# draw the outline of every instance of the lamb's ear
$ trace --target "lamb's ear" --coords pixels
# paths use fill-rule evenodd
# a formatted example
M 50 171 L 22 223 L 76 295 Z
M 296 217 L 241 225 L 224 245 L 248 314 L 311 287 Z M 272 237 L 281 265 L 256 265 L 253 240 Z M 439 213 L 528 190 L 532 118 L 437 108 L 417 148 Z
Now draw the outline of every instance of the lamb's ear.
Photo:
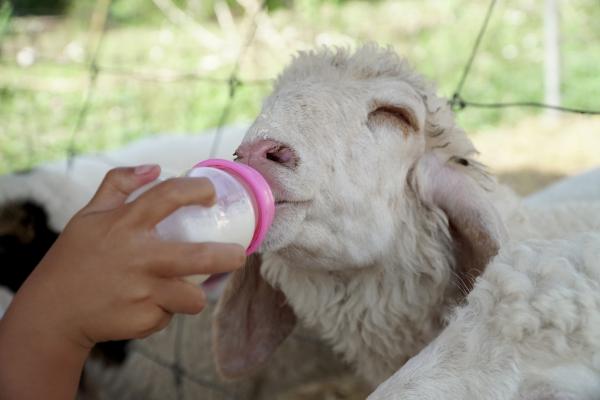
M 296 317 L 282 292 L 273 288 L 260 275 L 261 256 L 252 254 L 248 259 L 245 267 L 232 273 L 215 311 L 213 323 L 213 349 L 218 371 L 224 378 L 231 379 L 240 378 L 252 373 L 261 367 L 294 328 L 296 321 Z
M 442 210 L 447 216 L 451 238 L 454 247 L 455 267 L 458 274 L 462 279 L 463 289 L 469 289 L 475 278 L 481 274 L 489 262 L 497 253 L 501 245 L 506 239 L 508 235 L 502 219 L 485 191 L 465 169 L 470 167 L 468 161 L 463 159 L 451 159 L 446 162 L 441 162 L 432 152 L 422 157 L 418 166 L 420 176 L 419 189 L 423 197 L 426 201 Z
M 400 82 L 392 85 L 379 88 L 368 105 L 368 113 L 367 126 L 372 130 L 382 126 L 391 126 L 399 128 L 404 135 L 416 134 L 422 131 L 424 123 L 426 111 L 422 98 L 407 84 Z

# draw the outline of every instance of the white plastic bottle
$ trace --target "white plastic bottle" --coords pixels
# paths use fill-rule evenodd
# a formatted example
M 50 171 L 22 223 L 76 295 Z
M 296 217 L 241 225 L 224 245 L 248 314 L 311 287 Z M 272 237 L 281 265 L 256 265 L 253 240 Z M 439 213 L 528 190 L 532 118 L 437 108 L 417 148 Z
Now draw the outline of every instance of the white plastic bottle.
M 196 164 L 185 176 L 208 178 L 214 186 L 216 194 L 216 203 L 210 207 L 195 205 L 181 207 L 156 225 L 156 230 L 161 239 L 171 241 L 236 243 L 245 247 L 248 255 L 257 250 L 266 235 L 274 216 L 274 199 L 269 186 L 263 177 L 258 172 L 247 165 L 219 159 L 209 159 Z M 139 189 L 131 195 L 128 201 L 133 201 L 142 193 L 161 182 L 158 180 Z M 208 275 L 198 275 L 185 278 L 197 285 L 207 279 Z

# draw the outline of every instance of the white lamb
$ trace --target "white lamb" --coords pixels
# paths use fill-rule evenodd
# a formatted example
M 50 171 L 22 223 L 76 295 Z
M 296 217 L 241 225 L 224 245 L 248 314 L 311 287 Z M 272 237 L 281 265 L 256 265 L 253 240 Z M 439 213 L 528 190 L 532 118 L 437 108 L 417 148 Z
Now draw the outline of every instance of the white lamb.
M 546 206 L 552 204 L 557 204 L 567 201 L 578 201 L 582 202 L 600 199 L 600 168 L 596 168 L 586 172 L 567 179 L 562 180 L 528 197 L 525 202 L 528 206 Z
M 564 204 L 543 210 L 523 207 L 518 199 L 497 183 L 473 157 L 475 150 L 463 131 L 454 124 L 454 118 L 445 101 L 391 52 L 368 45 L 352 55 L 340 50 L 302 54 L 281 76 L 271 97 L 238 150 L 239 159 L 259 169 L 271 183 L 278 201 L 276 222 L 262 250 L 262 265 L 258 257 L 251 259 L 247 268 L 233 275 L 216 314 L 215 349 L 222 374 L 231 377 L 246 375 L 259 367 L 292 330 L 297 320 L 316 330 L 375 386 L 382 382 L 439 335 L 474 282 L 508 238 L 561 237 L 567 233 L 600 228 L 600 204 Z M 87 197 L 109 165 L 157 161 L 155 153 L 144 151 L 134 156 L 113 157 L 100 168 L 92 161 L 90 173 L 78 174 Z M 519 382 L 520 390 L 555 390 L 546 381 L 525 379 Z M 188 158 L 167 150 L 162 155 Z M 65 178 L 63 166 L 58 175 L 57 181 Z M 34 187 L 40 177 L 27 182 Z
M 256 168 L 268 179 L 277 200 L 276 219 L 259 257 L 254 257 L 244 269 L 233 274 L 216 310 L 214 338 L 216 358 L 222 374 L 233 379 L 252 372 L 263 363 L 292 330 L 297 321 L 316 330 L 373 385 L 381 383 L 440 334 L 457 304 L 463 302 L 473 283 L 509 238 L 552 237 L 600 228 L 600 205 L 570 206 L 539 211 L 523 207 L 509 191 L 497 185 L 484 166 L 472 158 L 476 151 L 462 129 L 456 126 L 447 102 L 437 97 L 429 86 L 391 51 L 367 45 L 353 54 L 340 50 L 303 53 L 283 72 L 260 114 L 237 151 L 238 160 Z M 450 373 L 459 376 L 470 367 L 467 358 Z M 516 383 L 525 391 L 535 383 L 525 379 Z M 505 383 L 489 380 L 490 391 Z M 555 342 L 569 340 L 561 332 Z M 575 223 L 576 216 L 568 214 L 574 209 L 580 217 Z M 551 342 L 543 342 L 551 352 Z M 579 353 L 572 353 L 574 363 Z
M 600 396 L 600 233 L 588 233 L 561 240 L 531 240 L 507 244 L 487 267 L 466 299 L 466 304 L 455 311 L 448 325 L 438 337 L 383 384 L 370 396 L 370 400 L 495 399 L 552 400 L 595 400 Z

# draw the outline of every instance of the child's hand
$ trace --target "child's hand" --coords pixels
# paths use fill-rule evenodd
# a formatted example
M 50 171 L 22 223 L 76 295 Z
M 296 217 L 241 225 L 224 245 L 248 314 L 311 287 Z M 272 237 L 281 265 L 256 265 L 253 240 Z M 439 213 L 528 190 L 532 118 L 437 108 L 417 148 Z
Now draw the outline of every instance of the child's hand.
M 0 324 L 0 398 L 39 399 L 61 399 L 74 398 L 83 363 L 95 342 L 143 337 L 165 327 L 174 313 L 198 313 L 203 309 L 205 299 L 202 290 L 181 279 L 187 275 L 208 274 L 233 270 L 244 264 L 244 249 L 238 245 L 212 243 L 198 244 L 161 241 L 155 234 L 154 226 L 178 207 L 192 204 L 211 205 L 215 199 L 214 189 L 208 180 L 199 178 L 177 178 L 160 183 L 143 194 L 135 201 L 125 204 L 126 199 L 136 189 L 158 177 L 160 170 L 158 166 L 144 166 L 136 168 L 122 168 L 110 170 L 91 202 L 74 216 L 50 250 L 16 294 Z
M 153 229 L 156 224 L 179 207 L 192 204 L 211 205 L 215 200 L 214 189 L 208 180 L 196 178 L 176 178 L 160 183 L 131 203 L 125 204 L 128 195 L 141 186 L 155 179 L 160 171 L 159 167 L 144 166 L 136 168 L 121 168 L 110 171 L 91 202 L 75 215 L 56 242 L 26 282 L 14 300 L 24 318 L 34 321 L 47 332 L 55 332 L 73 343 L 88 348 L 101 341 L 143 337 L 165 327 L 174 313 L 196 314 L 204 307 L 205 298 L 201 289 L 181 279 L 187 275 L 229 271 L 241 266 L 244 260 L 244 250 L 240 245 L 211 243 L 201 244 L 167 242 L 159 240 Z

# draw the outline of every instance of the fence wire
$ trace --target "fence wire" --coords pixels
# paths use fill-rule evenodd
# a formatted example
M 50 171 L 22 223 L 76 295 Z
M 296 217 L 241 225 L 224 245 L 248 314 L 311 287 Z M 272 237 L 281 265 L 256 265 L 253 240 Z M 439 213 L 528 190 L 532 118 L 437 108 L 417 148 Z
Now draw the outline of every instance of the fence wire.
M 250 85 L 267 83 L 270 81 L 242 81 L 239 77 L 239 72 L 242 61 L 253 41 L 257 30 L 256 19 L 266 6 L 266 0 L 262 0 L 258 8 L 251 18 L 251 23 L 240 51 L 229 76 L 228 80 L 217 79 L 199 75 L 194 73 L 176 74 L 176 80 L 187 80 L 204 81 L 214 83 L 226 83 L 228 87 L 228 98 L 222 109 L 217 125 L 215 137 L 210 152 L 211 158 L 216 154 L 221 140 L 223 129 L 227 121 L 233 105 L 238 87 L 244 84 Z M 84 124 L 91 104 L 99 73 L 109 73 L 125 75 L 132 77 L 144 77 L 128 70 L 112 67 L 99 67 L 98 60 L 106 31 L 106 24 L 110 10 L 112 0 L 99 0 L 96 12 L 99 12 L 101 23 L 99 29 L 97 43 L 92 53 L 89 68 L 87 90 L 79 112 L 76 121 L 67 150 L 67 157 L 70 166 L 77 153 L 76 148 L 76 139 Z
M 491 0 L 479 31 L 474 43 L 473 47 L 458 84 L 449 102 L 452 108 L 455 112 L 463 110 L 468 107 L 479 108 L 497 109 L 518 107 L 523 108 L 530 108 L 549 109 L 567 113 L 571 113 L 587 115 L 600 115 L 600 110 L 591 110 L 551 105 L 539 102 L 529 101 L 501 102 L 493 102 L 489 103 L 466 100 L 462 97 L 461 93 L 469 76 L 477 54 L 478 54 L 483 37 L 489 25 L 492 14 L 497 3 L 497 0 Z
M 257 28 L 256 20 L 260 13 L 264 11 L 267 1 L 262 0 L 251 18 L 249 27 L 228 78 L 222 79 L 191 72 L 170 71 L 159 73 L 138 71 L 123 67 L 100 65 L 99 59 L 107 30 L 107 22 L 113 0 L 97 0 L 94 12 L 94 23 L 90 30 L 93 46 L 88 63 L 70 64 L 72 68 L 87 71 L 87 81 L 85 90 L 66 149 L 66 155 L 70 167 L 78 154 L 77 141 L 88 117 L 100 75 L 109 74 L 147 82 L 168 83 L 180 81 L 194 81 L 227 86 L 228 90 L 228 95 L 219 117 L 216 130 L 215 139 L 211 147 L 212 156 L 217 152 L 223 130 L 232 109 L 238 88 L 244 85 L 265 85 L 270 84 L 272 80 L 242 80 L 239 75 L 241 64 L 254 40 Z M 174 361 L 169 362 L 140 342 L 130 343 L 129 350 L 165 370 L 173 376 L 175 400 L 185 400 L 186 396 L 183 386 L 185 381 L 190 382 L 221 395 L 226 400 L 236 400 L 236 395 L 217 383 L 195 375 L 183 367 L 182 361 L 183 351 L 183 338 L 185 327 L 185 315 L 176 315 L 173 322 L 174 326 L 174 344 L 172 350 Z M 46 60 L 45 64 L 52 64 L 54 60 Z M 57 64 L 64 68 L 64 64 Z M 2 33 L 0 29 L 0 39 Z
M 252 21 L 244 43 L 232 70 L 228 80 L 229 96 L 228 100 L 223 108 L 218 124 L 217 130 L 215 136 L 210 152 L 211 159 L 216 155 L 221 139 L 224 126 L 229 116 L 237 90 L 242 83 L 238 75 L 242 61 L 253 41 L 257 30 L 256 19 L 260 12 L 262 12 L 266 4 L 266 0 L 263 0 L 260 5 L 259 8 L 252 17 Z
M 159 355 L 139 346 L 134 347 L 134 351 L 159 366 L 169 371 L 173 376 L 175 384 L 175 395 L 177 400 L 185 400 L 186 396 L 183 387 L 183 381 L 186 380 L 220 393 L 228 399 L 235 400 L 235 396 L 214 382 L 208 381 L 187 371 L 183 366 L 181 359 L 183 355 L 183 338 L 185 317 L 181 315 L 175 315 L 175 339 L 173 347 L 174 363 L 167 363 Z M 214 83 L 226 83 L 228 88 L 228 97 L 222 109 L 218 122 L 215 136 L 210 151 L 211 158 L 215 155 L 218 149 L 223 130 L 232 109 L 238 87 L 244 84 L 261 84 L 265 81 L 244 82 L 238 78 L 241 64 L 256 35 L 257 24 L 256 19 L 266 6 L 266 0 L 262 0 L 258 8 L 252 16 L 249 28 L 228 79 L 224 81 L 190 74 L 181 75 L 180 78 L 197 80 L 202 79 Z M 93 91 L 93 84 L 99 72 L 95 62 L 98 51 L 95 51 L 90 72 L 90 87 Z M 91 95 L 86 98 L 82 106 L 81 112 L 85 117 Z
M 106 29 L 106 24 L 108 20 L 108 16 L 112 2 L 112 0 L 99 0 L 96 4 L 95 16 L 100 15 L 93 20 L 100 20 L 98 28 L 98 35 L 97 42 L 93 48 L 91 58 L 89 64 L 89 70 L 88 81 L 85 96 L 78 114 L 76 120 L 67 149 L 67 153 L 68 165 L 71 166 L 76 154 L 76 139 L 84 124 L 91 104 L 97 81 L 100 70 L 97 63 L 104 40 Z
M 186 396 L 183 387 L 184 380 L 190 381 L 196 384 L 217 392 L 226 398 L 234 400 L 235 396 L 219 385 L 195 375 L 183 367 L 181 360 L 183 353 L 184 316 L 177 315 L 174 319 L 174 333 L 175 337 L 173 349 L 174 361 L 170 363 L 166 361 L 159 355 L 137 344 L 131 347 L 133 351 L 172 374 L 175 388 L 175 399 L 180 400 L 185 400 Z M 224 80 L 203 76 L 193 73 L 187 73 L 171 75 L 168 79 L 173 80 L 188 80 L 203 81 L 218 84 L 226 84 L 228 88 L 228 98 L 222 109 L 218 122 L 214 141 L 211 147 L 211 156 L 217 153 L 222 132 L 231 111 L 238 87 L 244 84 L 248 85 L 269 83 L 269 81 L 242 81 L 239 76 L 239 72 L 242 61 L 253 41 L 257 30 L 256 19 L 265 7 L 267 1 L 263 0 L 251 19 L 251 23 L 228 79 Z M 70 163 L 76 155 L 76 141 L 77 135 L 83 126 L 90 107 L 99 73 L 108 73 L 124 75 L 130 77 L 146 79 L 149 77 L 126 69 L 111 67 L 99 67 L 98 59 L 106 30 L 106 20 L 110 10 L 111 0 L 104 0 L 105 6 L 102 10 L 103 15 L 97 44 L 92 54 L 89 66 L 88 87 L 78 115 L 67 152 Z M 155 76 L 151 79 L 157 81 L 163 81 Z
M 242 61 L 252 44 L 257 30 L 257 17 L 265 8 L 265 0 L 261 1 L 251 17 L 251 21 L 230 72 L 226 78 L 212 76 L 194 71 L 185 71 L 154 68 L 146 70 L 117 65 L 107 65 L 100 62 L 112 1 L 108 0 L 96 0 L 89 36 L 96 39 L 91 42 L 88 62 L 58 62 L 50 57 L 45 58 L 36 56 L 36 61 L 50 67 L 52 66 L 86 71 L 87 79 L 78 111 L 73 114 L 74 118 L 71 131 L 64 134 L 68 137 L 62 151 L 70 163 L 81 149 L 81 133 L 84 129 L 91 113 L 98 86 L 98 82 L 101 76 L 115 77 L 145 83 L 160 83 L 196 82 L 221 86 L 227 90 L 226 100 L 217 112 L 215 139 L 210 150 L 211 155 L 216 154 L 222 138 L 223 128 L 228 121 L 234 107 L 234 101 L 241 87 L 266 87 L 272 83 L 273 79 L 242 79 L 239 74 Z M 497 6 L 498 0 L 490 0 L 486 13 L 482 17 L 482 23 L 455 90 L 449 100 L 450 105 L 456 113 L 468 108 L 492 109 L 521 108 L 551 109 L 567 113 L 593 115 L 600 115 L 600 110 L 551 105 L 525 99 L 507 102 L 483 101 L 465 97 L 464 90 L 468 85 L 478 54 L 482 47 L 484 37 Z M 0 40 L 7 33 L 7 24 L 3 21 L 10 18 L 6 2 L 0 8 Z M 25 134 L 23 143 L 28 142 L 24 149 L 29 152 L 29 160 L 35 160 L 35 148 L 39 145 Z M 44 88 L 25 89 L 21 86 L 19 90 L 27 90 L 31 92 L 43 92 Z M 0 63 L 6 65 L 7 61 L 0 58 Z M 173 20 L 166 18 L 173 25 Z

